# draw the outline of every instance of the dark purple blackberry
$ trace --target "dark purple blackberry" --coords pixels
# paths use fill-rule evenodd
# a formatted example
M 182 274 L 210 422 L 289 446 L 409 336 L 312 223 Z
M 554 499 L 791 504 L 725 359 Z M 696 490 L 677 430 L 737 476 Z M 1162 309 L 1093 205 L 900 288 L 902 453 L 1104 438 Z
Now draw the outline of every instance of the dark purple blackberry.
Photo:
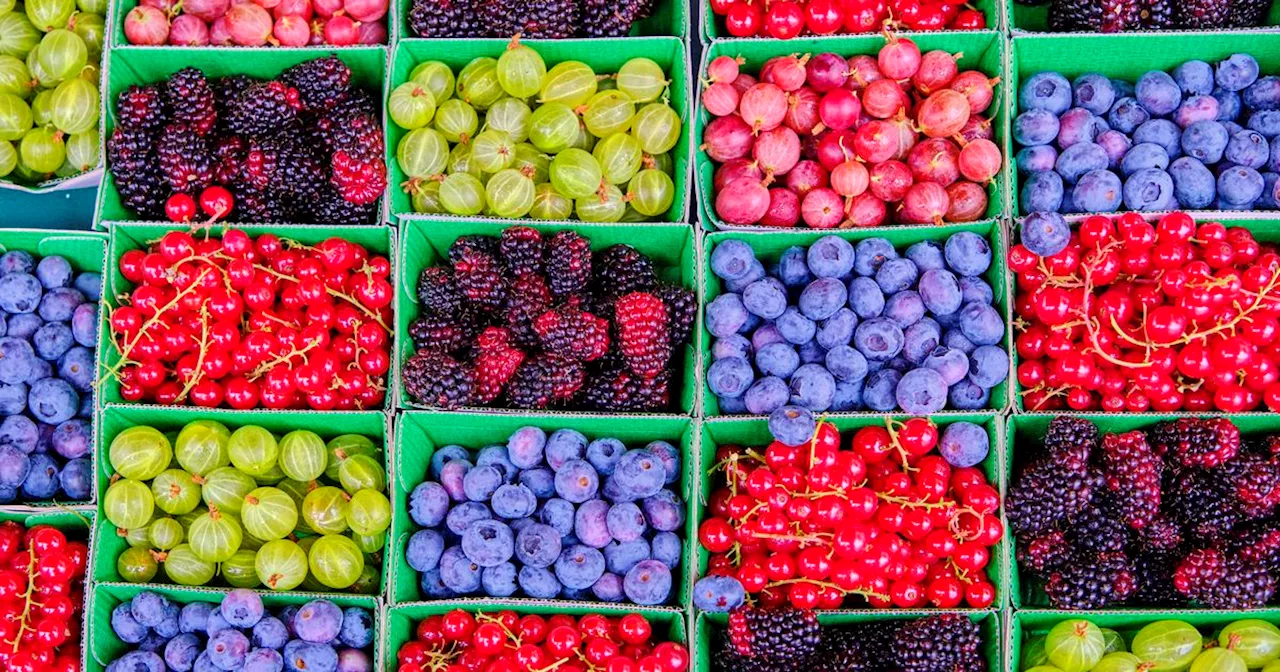
M 315 201 L 305 204 L 311 222 L 319 224 L 339 224 L 348 225 L 371 224 L 376 223 L 377 211 L 377 204 L 357 204 L 346 201 L 336 190 L 326 184 L 319 193 Z
M 1102 14 L 1102 20 L 1099 30 L 1104 33 L 1126 32 L 1138 29 L 1141 23 L 1141 0 L 1101 0 Z
M 619 296 L 633 292 L 651 290 L 658 285 L 652 262 L 649 258 L 629 245 L 620 244 L 608 247 L 595 255 L 592 266 L 596 269 L 594 282 L 598 294 L 614 296 Z
M 139 172 L 155 165 L 155 138 L 148 132 L 137 130 L 131 130 L 117 127 L 107 142 L 108 161 L 113 175 Z
M 188 66 L 173 74 L 165 84 L 165 98 L 169 108 L 171 121 L 188 125 L 198 134 L 203 135 L 212 130 L 217 120 L 214 93 L 203 73 L 197 69 Z
M 431 267 L 423 270 L 419 276 L 416 288 L 416 292 L 419 304 L 424 313 L 443 316 L 451 316 L 457 314 L 462 304 L 462 297 L 454 284 L 452 273 L 447 268 L 439 267 Z
M 543 265 L 543 251 L 544 246 L 541 234 L 533 228 L 522 226 L 514 226 L 504 230 L 500 237 L 499 251 L 502 259 L 509 273 L 516 275 L 531 273 L 541 273 Z
M 507 396 L 511 406 L 515 408 L 536 409 L 545 409 L 553 403 L 555 393 L 553 377 L 554 365 L 545 355 L 525 359 L 509 382 L 507 388 Z
M 1140 24 L 1142 30 L 1170 30 L 1176 28 L 1174 13 L 1174 0 L 1142 0 L 1140 14 Z
M 1116 506 L 1109 501 L 1101 502 L 1099 496 L 1095 495 L 1094 503 L 1084 509 L 1067 531 L 1067 538 L 1075 549 L 1096 552 L 1122 552 L 1128 544 L 1130 539 L 1130 530 L 1117 516 Z
M 296 119 L 302 107 L 297 90 L 289 87 L 280 81 L 272 81 L 248 86 L 232 99 L 227 105 L 225 122 L 227 127 L 232 133 L 255 137 L 259 137 L 276 132 L 292 123 Z
M 213 161 L 208 144 L 195 128 L 182 123 L 174 123 L 166 126 L 160 133 L 156 141 L 156 152 L 161 174 L 165 179 L 171 192 L 197 193 L 213 182 Z
M 609 347 L 609 321 L 572 306 L 562 306 L 544 312 L 533 322 L 533 328 L 537 335 L 540 346 L 547 352 L 583 361 L 594 361 L 605 355 Z
M 671 346 L 677 346 L 690 342 L 697 315 L 697 302 L 693 291 L 674 285 L 662 285 L 654 292 L 662 301 L 667 308 L 670 332 Z
M 402 376 L 406 391 L 415 400 L 425 405 L 449 408 L 468 405 L 471 401 L 474 382 L 474 375 L 471 367 L 458 361 L 443 353 L 427 351 L 417 353 L 404 362 Z
M 849 627 L 827 626 L 823 630 L 819 646 L 806 666 L 814 672 L 871 672 L 876 668 L 877 660 L 870 657 L 863 634 L 857 628 Z
M 626 0 L 582 0 L 582 33 L 584 37 L 596 38 L 607 37 L 624 37 L 629 34 L 633 24 L 640 18 L 640 8 L 637 3 Z
M 1162 513 L 1144 528 L 1138 531 L 1138 541 L 1147 549 L 1162 551 L 1172 551 L 1178 548 L 1182 543 L 1182 532 L 1177 522 Z
M 449 262 L 455 264 L 465 260 L 474 262 L 483 257 L 489 259 L 488 263 L 496 269 L 500 269 L 501 254 L 500 249 L 500 241 L 498 237 L 483 235 L 464 235 L 456 239 L 450 246 L 448 253 Z
M 1175 19 L 1181 28 L 1213 30 L 1227 28 L 1230 22 L 1229 0 L 1179 0 L 1174 6 Z
M 1103 20 L 1101 3 L 1097 0 L 1052 0 L 1048 13 L 1048 23 L 1050 30 L 1062 32 L 1099 32 Z
M 512 339 L 518 346 L 529 347 L 537 345 L 539 339 L 534 329 L 534 321 L 551 307 L 552 298 L 543 276 L 531 272 L 517 276 L 507 284 L 506 300 L 506 325 L 511 331 Z
M 1182 418 L 1173 421 L 1160 423 L 1147 432 L 1147 439 L 1153 449 L 1173 466 L 1198 467 L 1212 469 L 1234 458 L 1239 451 L 1241 442 L 1238 428 L 1230 421 L 1224 418 Z
M 1194 601 L 1212 609 L 1233 610 L 1254 609 L 1262 607 L 1273 597 L 1276 588 L 1275 579 L 1261 563 L 1246 560 L 1238 555 L 1225 553 L 1217 549 L 1198 549 L 1188 554 L 1175 569 L 1173 582 L 1179 592 Z
M 258 83 L 257 79 L 241 74 L 236 74 L 210 80 L 210 86 L 215 96 L 215 107 L 218 117 L 219 127 L 225 130 L 228 105 L 243 91 L 249 87 Z
M 331 55 L 302 63 L 285 70 L 280 77 L 281 81 L 297 90 L 302 106 L 309 111 L 318 111 L 327 109 L 333 106 L 347 93 L 351 76 L 350 68 L 336 56 Z
M 124 206 L 143 219 L 163 217 L 165 201 L 170 193 L 167 184 L 163 184 L 154 147 L 154 136 L 142 131 L 130 131 L 117 127 L 106 145 L 112 178 Z
M 370 117 L 380 114 L 372 97 L 362 89 L 350 88 L 347 93 L 337 100 L 332 106 L 316 115 L 313 123 L 307 129 L 308 133 L 314 137 L 316 142 L 331 151 L 338 147 L 359 141 L 353 128 L 353 121 L 358 117 Z
M 550 354 L 544 354 L 540 357 L 546 360 L 545 366 L 551 379 L 553 403 L 562 404 L 575 398 L 585 384 L 586 378 L 586 365 L 577 359 Z
M 647 379 L 630 372 L 624 363 L 611 362 L 607 365 L 603 364 L 597 371 L 589 376 L 584 391 L 584 402 L 590 408 L 602 411 L 625 412 L 646 411 L 655 412 L 667 409 L 670 404 L 670 374 L 665 372 L 654 378 Z
M 1111 607 L 1121 604 L 1131 597 L 1137 587 L 1135 577 L 1124 553 L 1111 553 L 1095 554 L 1085 553 L 1079 555 L 1060 570 L 1051 574 L 1044 587 L 1050 603 L 1055 609 L 1088 610 Z
M 251 222 L 286 223 L 293 220 L 295 212 L 290 204 L 280 193 L 270 190 L 261 190 L 250 187 L 242 187 L 237 189 L 233 217 L 235 221 Z
M 131 86 L 117 97 L 116 105 L 117 123 L 118 127 L 126 130 L 153 133 L 157 131 L 165 124 L 167 117 L 165 112 L 163 94 L 157 86 Z
M 579 8 L 576 0 L 480 0 L 478 7 L 487 35 L 497 38 L 510 38 L 518 34 L 523 38 L 558 39 L 574 37 L 578 29 L 579 17 Z
M 736 609 L 729 614 L 727 633 L 730 643 L 740 656 L 773 662 L 799 662 L 807 659 L 816 651 L 821 639 L 821 629 L 815 612 L 786 606 L 767 609 L 747 606 Z
M 289 197 L 296 203 L 308 203 L 318 198 L 328 187 L 325 164 L 298 132 L 280 132 L 263 139 L 249 139 L 243 158 L 239 160 L 238 182 L 258 190 L 270 190 Z
M 915 619 L 903 624 L 896 634 L 893 657 L 894 667 L 906 672 L 931 672 L 973 669 L 975 662 L 981 660 L 982 643 L 979 625 L 962 614 L 943 614 Z
M 1166 552 L 1153 552 L 1144 549 L 1133 554 L 1131 564 L 1137 587 L 1131 599 L 1135 605 L 1147 607 L 1169 607 L 1185 605 L 1185 598 L 1179 595 L 1173 584 L 1173 572 L 1177 565 L 1179 557 L 1176 553 Z
M 423 315 L 417 318 L 410 324 L 409 331 L 415 350 L 421 351 L 426 350 L 448 353 L 452 353 L 464 349 L 472 343 L 477 333 L 474 322 L 466 317 L 460 319 L 453 317 Z
M 1021 538 L 1029 539 L 1070 524 L 1087 508 L 1096 492 L 1105 487 L 1101 473 L 1094 469 L 1076 471 L 1063 467 L 1048 458 L 1028 466 L 1010 489 L 1006 501 L 1006 513 L 1014 532 Z
M 1096 425 L 1084 419 L 1068 416 L 1059 416 L 1050 421 L 1047 427 L 1044 442 L 1045 451 L 1050 457 L 1064 466 L 1077 470 L 1083 469 L 1088 465 L 1090 458 L 1100 442 L 1100 434 Z
M 1270 516 L 1280 504 L 1280 458 L 1253 452 L 1245 452 L 1221 466 L 1214 473 L 1221 480 L 1237 502 L 1242 513 L 1252 519 L 1265 518 Z
M 1264 24 L 1273 4 L 1273 0 L 1229 0 L 1229 6 L 1228 11 L 1229 15 L 1228 22 L 1229 27 L 1234 28 L 1256 27 Z
M 566 230 L 556 233 L 547 241 L 545 266 L 549 287 L 554 295 L 559 298 L 580 293 L 587 289 L 592 277 L 592 257 L 590 247 L 590 241 L 575 232 Z
M 1167 492 L 1171 500 L 1173 516 L 1182 527 L 1188 541 L 1211 542 L 1227 538 L 1235 526 L 1242 522 L 1243 516 L 1236 502 L 1219 481 L 1207 473 L 1197 470 L 1189 470 L 1171 478 Z
M 413 0 L 408 17 L 409 26 L 415 36 L 429 38 L 454 37 L 486 37 L 488 32 L 482 22 L 474 0 Z
M 1241 526 L 1233 531 L 1231 547 L 1243 560 L 1260 564 L 1272 572 L 1280 571 L 1280 522 L 1269 521 L 1255 521 Z
M 239 181 L 249 143 L 239 136 L 229 135 L 217 138 L 212 149 L 214 164 L 214 178 L 217 183 L 226 186 L 233 185 Z
M 1020 567 L 1040 576 L 1046 576 L 1064 566 L 1071 556 L 1071 545 L 1064 533 L 1058 530 L 1054 530 L 1034 538 L 1025 543 L 1017 545 L 1017 560 Z
M 1121 434 L 1108 434 L 1103 441 L 1103 461 L 1107 487 L 1115 504 L 1120 519 L 1133 529 L 1142 529 L 1159 515 L 1162 496 L 1161 490 L 1163 463 L 1159 456 L 1153 451 L 1141 431 L 1133 431 Z
M 507 298 L 507 287 L 500 266 L 493 257 L 483 253 L 468 254 L 453 264 L 455 286 L 470 304 L 479 312 L 496 316 L 500 315 Z

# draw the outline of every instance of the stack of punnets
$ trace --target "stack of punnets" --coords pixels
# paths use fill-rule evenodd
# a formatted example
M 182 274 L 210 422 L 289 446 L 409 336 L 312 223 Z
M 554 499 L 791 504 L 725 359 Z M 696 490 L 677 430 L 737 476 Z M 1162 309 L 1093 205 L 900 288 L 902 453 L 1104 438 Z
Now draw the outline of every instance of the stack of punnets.
M 1280 650 L 1280 438 L 1279 257 L 1280 52 L 1271 5 L 1240 1 L 842 2 L 450 0 L 146 3 L 113 3 L 106 14 L 100 78 L 103 177 L 91 232 L 0 232 L 0 550 L 9 587 L 34 586 L 0 645 L 0 670 L 500 670 L 644 672 L 897 669 L 910 670 L 1274 669 Z M 37 55 L 26 78 L 0 78 L 40 125 L 56 84 Z M 0 15 L 25 46 L 33 3 Z

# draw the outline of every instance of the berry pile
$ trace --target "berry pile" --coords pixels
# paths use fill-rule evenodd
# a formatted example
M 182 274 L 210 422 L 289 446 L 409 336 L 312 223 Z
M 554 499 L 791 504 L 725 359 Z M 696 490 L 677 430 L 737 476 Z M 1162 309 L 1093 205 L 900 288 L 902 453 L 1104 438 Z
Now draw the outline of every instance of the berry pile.
M 0 672 L 79 672 L 81 656 L 81 628 L 86 568 L 89 562 L 89 549 L 85 542 L 68 540 L 63 532 L 48 525 L 35 525 L 28 529 L 12 520 L 0 523 L 0 589 L 5 596 L 0 608 Z
M 389 0 L 257 0 L 253 2 L 234 3 L 230 0 L 198 0 L 194 2 L 171 0 L 153 0 L 129 10 L 124 19 L 124 32 L 128 43 L 133 45 L 220 46 L 264 47 L 268 46 L 299 47 L 325 44 L 339 46 L 386 44 L 387 40 L 386 14 Z
M 24 503 L 56 499 L 86 501 L 91 497 L 94 477 L 92 463 L 94 394 L 98 332 L 98 302 L 101 292 L 101 275 L 94 272 L 76 272 L 66 258 L 57 255 L 38 259 L 27 252 L 14 250 L 0 255 L 0 418 L 0 504 Z
M 709 62 L 700 103 L 712 117 L 704 128 L 701 148 L 716 164 L 712 194 L 703 194 L 724 224 L 792 227 L 800 224 L 814 228 L 874 226 L 889 222 L 915 224 L 974 221 L 985 215 L 989 203 L 986 187 L 1000 172 L 1003 159 L 990 119 L 981 115 L 991 107 L 998 81 L 976 70 L 959 71 L 956 56 L 940 50 L 923 54 L 911 40 L 890 35 L 877 56 L 857 55 L 847 59 L 835 53 L 770 58 L 755 77 L 739 71 L 743 60 L 721 55 Z
M 985 409 L 992 389 L 1007 379 L 1010 357 L 1000 345 L 1006 332 L 1000 312 L 992 306 L 993 290 L 983 278 L 993 260 L 989 241 L 972 232 L 959 232 L 941 244 L 928 240 L 907 247 L 901 256 L 886 238 L 867 238 L 854 245 L 838 236 L 823 236 L 807 249 L 796 245 L 784 251 L 768 273 L 747 242 L 729 239 L 716 244 L 710 256 L 710 270 L 725 282 L 726 291 L 706 305 L 706 327 L 714 338 L 706 384 L 718 398 L 721 413 L 767 415 L 790 403 L 811 411 L 897 411 L 925 415 L 947 409 Z
M 954 0 L 776 0 L 764 4 L 746 0 L 710 0 L 709 7 L 719 25 L 732 37 L 767 37 L 777 39 L 789 39 L 802 35 L 861 34 L 878 32 L 888 25 L 907 30 L 935 31 L 940 30 L 979 30 L 987 28 L 985 15 L 970 4 Z
M 376 409 L 382 407 L 390 364 L 391 268 L 389 259 L 335 236 L 312 247 L 268 233 L 252 238 L 242 229 L 227 229 L 219 239 L 170 230 L 146 249 L 122 253 L 117 265 L 125 280 L 137 284 L 110 313 L 110 338 L 121 359 L 108 371 L 120 381 L 120 394 L 126 401 L 209 407 L 338 410 Z
M 1168 619 L 1148 623 L 1135 630 L 1123 632 L 1099 627 L 1086 619 L 1073 619 L 1056 623 L 1043 634 L 1027 634 L 1023 637 L 1021 662 L 1016 669 L 1023 672 L 1033 669 L 1073 669 L 1082 672 L 1138 669 L 1187 669 L 1191 666 L 1198 670 L 1219 669 L 1243 670 L 1270 667 L 1280 656 L 1280 629 L 1267 620 L 1246 619 L 1229 622 L 1208 636 L 1185 621 Z
M 351 84 L 352 72 L 337 56 L 328 56 L 292 66 L 271 82 L 235 75 L 210 80 L 199 70 L 188 66 L 158 84 L 128 87 L 115 101 L 115 128 L 107 144 L 110 170 L 122 204 L 138 218 L 186 222 L 202 218 L 196 206 L 211 220 L 345 224 L 375 224 L 379 200 L 387 184 L 379 95 Z
M 510 227 L 499 237 L 476 235 L 459 237 L 448 250 L 449 266 L 423 269 L 416 286 L 420 314 L 408 328 L 415 354 L 404 362 L 401 372 L 406 393 L 417 403 L 442 407 L 503 405 L 515 408 L 582 408 L 607 411 L 659 411 L 670 407 L 681 347 L 689 342 L 698 309 L 692 291 L 660 282 L 652 260 L 630 246 L 620 244 L 592 253 L 590 240 L 570 230 L 546 238 L 530 227 Z
M 727 629 L 713 634 L 715 649 L 711 656 L 713 672 L 799 672 L 816 669 L 825 672 L 849 672 L 890 669 L 906 672 L 980 672 L 987 669 L 979 624 L 960 614 L 948 614 L 908 620 L 882 620 L 841 625 L 819 625 L 815 612 L 787 607 L 768 608 L 742 607 L 729 614 Z
M 1026 79 L 1018 96 L 1020 114 L 1013 120 L 1012 135 L 1020 148 L 1015 163 L 1025 176 L 1020 195 L 1021 212 L 1105 213 L 1122 210 L 1161 211 L 1181 208 L 1227 210 L 1280 209 L 1276 184 L 1280 163 L 1280 110 L 1280 77 L 1259 75 L 1259 63 L 1249 54 L 1234 54 L 1213 66 L 1203 61 L 1187 61 L 1169 72 L 1149 71 L 1132 84 L 1094 73 L 1083 74 L 1071 82 L 1057 72 L 1041 72 Z
M 197 602 L 180 605 L 155 592 L 142 592 L 111 610 L 110 625 L 114 635 L 131 649 L 107 665 L 108 672 L 242 670 L 246 672 L 312 671 L 373 672 L 374 645 L 377 633 L 370 610 L 359 607 L 342 608 L 327 599 L 312 600 L 300 606 L 288 606 L 269 613 L 261 597 L 251 590 L 237 589 L 225 594 L 220 604 Z
M 508 38 L 518 34 L 531 39 L 558 39 L 580 37 L 623 37 L 629 35 L 634 24 L 652 15 L 657 0 L 413 0 L 408 15 L 408 25 L 414 36 L 429 38 L 454 37 L 475 37 Z
M 1185 213 L 1164 214 L 1154 226 L 1133 212 L 1110 219 L 1101 215 L 1088 217 L 1074 233 L 1059 214 L 1030 216 L 1021 224 L 1022 242 L 1010 248 L 1009 263 L 1017 278 L 1015 347 L 1020 358 L 1016 373 L 1027 410 L 1102 410 L 1111 412 L 1248 411 L 1263 406 L 1280 411 L 1280 326 L 1276 302 L 1280 295 L 1280 258 L 1270 245 L 1262 246 L 1247 229 L 1211 222 L 1198 225 Z
M 209 585 L 218 576 L 231 587 L 320 592 L 336 590 L 376 594 L 380 587 L 381 551 L 386 542 L 391 512 L 381 448 L 364 436 L 348 434 L 325 441 L 310 430 L 295 430 L 279 438 L 264 428 L 248 424 L 233 431 L 215 420 L 196 420 L 183 427 L 172 440 L 154 427 L 134 425 L 112 439 L 108 458 L 113 474 L 102 500 L 103 516 L 130 545 L 117 558 L 117 571 L 124 580 L 137 583 L 152 582 L 163 568 L 162 577 L 183 586 Z
M 1017 0 L 1025 4 L 1036 5 L 1048 4 L 1048 28 L 1056 32 L 1096 32 L 1107 33 L 1137 31 L 1195 29 L 1215 30 L 1264 26 L 1274 0 Z
M 672 152 L 682 135 L 682 118 L 669 104 L 666 72 L 650 58 L 632 58 L 614 75 L 598 75 L 581 61 L 561 61 L 548 71 L 541 55 L 515 38 L 497 59 L 478 56 L 456 74 L 440 60 L 417 64 L 407 81 L 391 91 L 387 112 L 394 123 L 407 131 L 397 146 L 396 161 L 405 178 L 402 185 L 417 213 L 550 220 L 576 219 L 592 222 L 642 221 L 666 215 L 676 198 Z
M 989 578 L 992 548 L 1002 537 L 999 493 L 977 466 L 990 454 L 990 438 L 983 427 L 967 422 L 952 422 L 942 431 L 929 419 L 915 418 L 856 430 L 843 450 L 838 430 L 828 422 L 819 422 L 811 437 L 790 435 L 784 442 L 770 419 L 775 440 L 764 449 L 727 445 L 716 448 L 708 513 L 698 529 L 698 542 L 711 553 L 707 575 L 694 584 L 693 605 L 705 611 L 728 611 L 743 605 L 747 593 L 766 608 L 788 603 L 798 609 L 834 609 L 849 605 L 849 598 L 860 597 L 876 608 L 960 607 L 987 608 L 995 600 L 995 587 Z
M 99 122 L 100 112 L 99 72 L 106 31 L 104 19 L 108 3 L 104 0 L 90 0 L 79 3 L 65 0 L 37 0 L 20 4 L 5 3 L 0 11 L 0 31 L 4 45 L 0 52 L 0 180 L 31 184 L 73 176 L 98 167 L 101 159 Z
M 1021 570 L 1040 580 L 1052 607 L 1062 609 L 1097 609 L 1129 604 L 1136 606 L 1179 606 L 1189 603 L 1216 609 L 1256 609 L 1271 601 L 1276 589 L 1275 571 L 1280 568 L 1280 444 L 1274 436 L 1244 442 L 1237 427 L 1226 418 L 1186 418 L 1158 423 L 1143 431 L 1104 435 L 1094 424 L 1079 418 L 1059 417 L 1049 423 L 1041 448 L 1022 465 L 1009 491 L 1006 512 L 1017 541 L 1017 558 Z
M 425 670 L 463 669 L 481 672 L 501 672 L 514 669 L 535 670 L 557 669 L 566 672 L 583 672 L 587 670 L 610 670 L 616 672 L 685 672 L 690 666 L 690 653 L 682 644 L 655 639 L 652 624 L 644 615 L 633 613 L 618 617 L 590 613 L 577 618 L 564 614 L 545 616 L 531 614 L 522 616 L 512 611 L 501 611 L 494 614 L 472 613 L 457 609 L 441 615 L 432 615 L 419 622 L 414 630 L 414 638 L 404 644 L 395 654 L 399 672 L 421 672 Z
M 671 602 L 678 579 L 686 506 L 676 491 L 681 475 L 679 450 L 663 440 L 629 450 L 618 438 L 589 439 L 573 429 L 558 429 L 549 436 L 537 427 L 523 427 L 511 435 L 505 445 L 490 445 L 473 454 L 459 445 L 445 446 L 431 456 L 430 480 L 415 487 L 409 498 L 410 517 L 420 528 L 408 541 L 405 560 L 419 573 L 422 592 L 432 600 L 479 594 L 502 599 L 517 594 L 534 599 L 592 599 L 652 606 Z

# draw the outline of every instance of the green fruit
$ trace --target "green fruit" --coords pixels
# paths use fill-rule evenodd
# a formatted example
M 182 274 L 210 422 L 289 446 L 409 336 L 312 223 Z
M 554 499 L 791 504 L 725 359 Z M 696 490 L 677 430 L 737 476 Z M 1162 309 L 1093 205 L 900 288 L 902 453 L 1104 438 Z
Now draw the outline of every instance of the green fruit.
M 179 522 L 171 518 L 162 518 L 153 522 L 148 528 L 148 537 L 152 547 L 161 550 L 170 550 L 184 541 L 185 537 L 185 531 Z
M 1190 665 L 1190 672 L 1247 672 L 1248 667 L 1242 657 L 1233 651 L 1221 648 L 1211 648 L 1201 652 Z
M 1100 661 L 1104 654 L 1105 646 L 1104 638 L 1099 628 L 1089 621 L 1077 619 L 1060 622 L 1050 630 L 1045 639 L 1045 652 L 1050 662 L 1064 672 L 1088 672 Z
M 194 552 L 189 544 L 182 544 L 167 553 L 163 564 L 167 576 L 174 582 L 182 585 L 193 586 L 205 586 L 213 579 L 217 570 L 217 564 L 202 559 Z
M 337 534 L 327 534 L 314 541 L 308 553 L 309 568 L 312 576 L 322 584 L 330 588 L 341 590 L 348 588 L 358 580 L 365 566 L 363 554 L 351 538 Z
M 211 563 L 219 563 L 227 560 L 239 549 L 243 535 L 241 527 L 232 517 L 223 515 L 216 507 L 212 507 L 209 512 L 193 521 L 188 532 L 188 538 L 191 549 L 200 558 Z
M 325 477 L 332 481 L 338 481 L 340 464 L 349 457 L 356 455 L 376 456 L 379 451 L 377 446 L 368 438 L 362 435 L 354 434 L 344 434 L 329 440 L 326 445 L 327 453 L 327 465 L 324 473 Z
M 281 591 L 291 590 L 301 584 L 308 574 L 307 553 L 296 543 L 290 540 L 282 539 L 266 543 L 258 550 L 255 560 L 255 572 L 261 584 L 272 590 Z
M 157 574 L 159 566 L 149 549 L 138 547 L 126 548 L 118 557 L 116 564 L 118 574 L 126 581 L 133 583 L 143 583 L 150 582 Z
M 287 477 L 296 481 L 312 481 L 323 475 L 327 464 L 328 456 L 323 438 L 313 432 L 306 430 L 296 430 L 283 436 L 279 443 L 280 452 L 279 466 Z
M 182 468 L 195 475 L 206 475 L 216 469 L 230 464 L 227 448 L 231 433 L 227 427 L 219 422 L 211 420 L 196 420 L 184 426 L 174 442 L 175 455 Z
M 1237 653 L 1249 668 L 1258 668 L 1280 658 L 1280 629 L 1268 622 L 1258 619 L 1243 619 L 1228 624 L 1218 636 L 1219 646 Z
M 12 173 L 18 163 L 18 153 L 10 141 L 0 140 L 0 177 L 4 177 Z
M 179 469 L 167 469 L 155 477 L 151 484 L 151 491 L 157 507 L 166 513 L 172 515 L 180 515 L 189 513 L 197 507 L 201 500 L 201 487 L 190 474 Z
M 1106 628 L 1101 628 L 1106 644 L 1105 650 L 1107 654 L 1126 651 L 1126 647 L 1124 639 L 1117 631 Z
M 315 489 L 306 496 L 301 509 L 302 519 L 316 532 L 322 534 L 340 534 L 348 529 L 347 519 L 349 504 L 349 495 L 336 487 L 324 486 Z
M 233 432 L 228 442 L 228 454 L 233 465 L 249 476 L 260 476 L 268 473 L 275 467 L 279 454 L 278 442 L 271 432 L 261 427 L 251 425 L 242 427 Z
M 150 489 L 142 481 L 131 479 L 120 479 L 111 484 L 104 495 L 103 512 L 108 521 L 117 528 L 129 529 L 142 527 L 150 523 L 154 509 L 154 500 Z
M 1115 652 L 1105 655 L 1099 663 L 1094 667 L 1092 672 L 1136 672 L 1142 666 L 1142 660 L 1133 654 L 1125 652 Z
M 1172 620 L 1164 620 L 1149 624 L 1141 629 L 1132 640 L 1131 651 L 1144 661 L 1151 664 L 1150 672 L 1180 672 L 1189 668 L 1192 662 L 1202 649 L 1203 637 L 1197 629 L 1185 622 Z
M 251 477 L 232 467 L 221 467 L 210 472 L 206 477 L 200 493 L 205 503 L 212 507 L 216 507 L 227 513 L 239 514 L 243 506 L 244 499 L 250 492 L 258 487 L 256 483 Z
M 257 553 L 252 550 L 241 549 L 221 565 L 221 575 L 232 588 L 242 588 L 251 589 L 259 587 L 261 583 L 257 575 L 255 567 Z
M 109 460 L 114 470 L 124 478 L 147 481 L 154 478 L 167 468 L 173 457 L 172 449 L 165 435 L 152 427 L 134 426 L 124 430 L 113 439 L 109 448 Z
M 370 455 L 355 455 L 343 460 L 339 467 L 339 480 L 344 490 L 351 494 L 363 489 L 372 489 L 380 492 L 386 490 L 387 480 L 386 473 L 381 464 Z

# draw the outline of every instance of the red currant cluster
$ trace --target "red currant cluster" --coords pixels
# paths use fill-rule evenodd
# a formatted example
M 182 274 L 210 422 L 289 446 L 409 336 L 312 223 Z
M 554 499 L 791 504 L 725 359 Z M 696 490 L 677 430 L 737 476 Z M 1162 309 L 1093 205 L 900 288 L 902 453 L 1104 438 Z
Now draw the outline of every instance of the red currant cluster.
M 1011 247 L 1008 263 L 1016 275 L 1017 376 L 1027 410 L 1102 410 L 1110 412 L 1249 411 L 1265 403 L 1272 412 L 1280 408 L 1280 255 L 1259 243 L 1247 229 L 1211 222 L 1198 225 L 1185 212 L 1163 215 L 1154 226 L 1135 212 L 1114 217 L 1093 216 L 1083 220 L 1063 250 L 1049 257 L 1039 257 L 1020 244 Z
M 342 410 L 379 408 L 383 403 L 390 360 L 393 291 L 390 260 L 340 238 L 330 238 L 313 247 L 266 233 L 254 239 L 241 229 L 229 229 L 218 239 L 177 230 L 167 233 L 145 250 L 126 251 L 119 260 L 120 273 L 136 286 L 110 314 L 110 336 L 122 359 L 110 371 L 121 383 L 121 396 L 129 402 L 148 401 L 166 405 L 189 404 L 205 407 Z
M 844 607 L 849 596 L 861 596 L 876 608 L 933 606 L 986 608 L 995 600 L 995 589 L 986 572 L 992 548 L 1003 535 L 999 493 L 976 467 L 953 468 L 935 451 L 939 437 L 937 427 L 929 419 L 913 418 L 904 422 L 888 421 L 888 427 L 864 427 L 853 434 L 849 448 L 842 450 L 839 432 L 831 423 L 821 422 L 810 445 L 789 446 L 775 440 L 763 451 L 730 445 L 717 448 L 715 471 L 725 479 L 708 500 L 711 516 L 699 528 L 699 542 L 711 553 L 708 574 L 736 577 L 747 593 L 756 595 L 761 606 L 772 607 L 787 602 L 800 609 Z
M 84 583 L 88 554 L 88 545 L 79 541 L 68 541 L 62 531 L 47 525 L 37 525 L 27 529 L 12 520 L 0 524 L 0 672 L 79 672 L 81 653 L 81 611 L 84 598 Z
M 710 0 L 711 10 L 722 20 L 727 32 L 734 37 L 768 37 L 778 39 L 790 39 L 803 34 L 824 35 L 839 33 L 863 34 L 877 32 L 887 25 L 894 25 L 903 30 L 935 31 L 940 30 L 980 30 L 988 27 L 981 11 L 967 6 L 963 0 L 764 0 Z
M 643 615 L 633 613 L 615 619 L 598 614 L 585 615 L 578 619 L 566 614 L 521 616 L 512 611 L 503 611 L 493 615 L 471 613 L 458 609 L 442 615 L 431 616 L 418 623 L 415 639 L 403 645 L 397 654 L 398 672 L 551 672 L 685 672 L 690 666 L 689 652 L 683 645 L 672 642 L 653 643 L 651 623 Z

